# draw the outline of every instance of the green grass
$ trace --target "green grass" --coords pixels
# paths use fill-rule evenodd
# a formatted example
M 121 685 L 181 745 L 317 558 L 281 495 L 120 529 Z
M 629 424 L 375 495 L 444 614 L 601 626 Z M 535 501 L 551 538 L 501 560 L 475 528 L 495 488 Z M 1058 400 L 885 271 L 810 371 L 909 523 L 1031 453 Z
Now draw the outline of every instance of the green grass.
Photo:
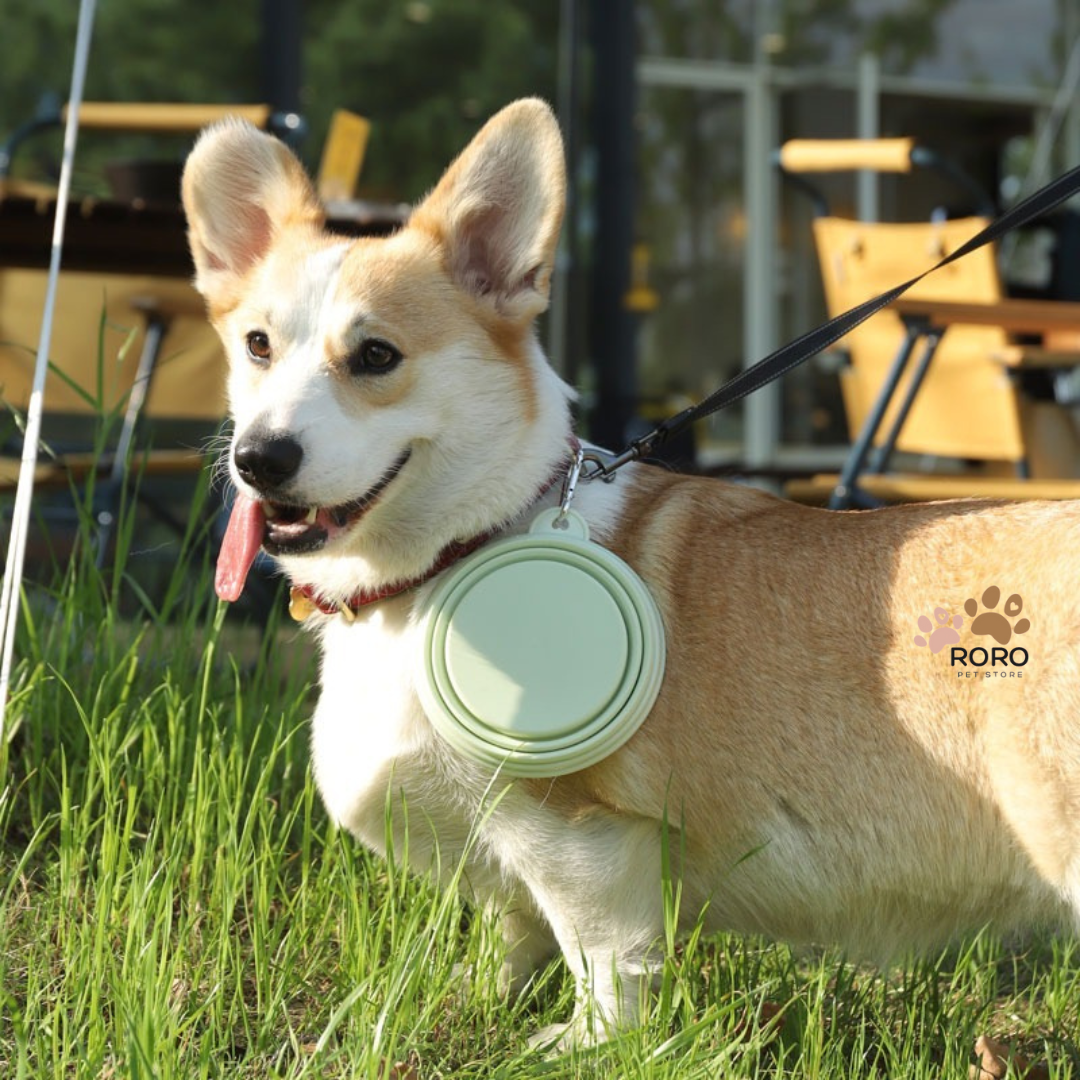
M 418 1080 L 440 1077 L 836 1077 L 965 1077 L 976 1036 L 1013 1037 L 1056 1078 L 1080 1077 L 1080 956 L 1069 944 L 1047 940 L 1010 951 L 986 935 L 939 958 L 875 974 L 827 953 L 802 956 L 762 940 L 696 935 L 669 948 L 662 987 L 642 1028 L 597 1051 L 550 1061 L 527 1049 L 530 1032 L 569 1016 L 573 991 L 562 965 L 553 965 L 521 1001 L 501 1002 L 494 989 L 500 957 L 492 927 L 455 897 L 367 855 L 328 824 L 310 776 L 306 731 L 315 665 L 282 666 L 281 657 L 306 653 L 294 629 L 274 622 L 261 634 L 232 625 L 213 601 L 208 566 L 190 543 L 165 590 L 152 599 L 124 571 L 133 542 L 129 514 L 114 566 L 99 574 L 85 543 L 50 587 L 28 588 L 8 742 L 0 753 L 0 1076 L 7 1078 L 386 1078 Z

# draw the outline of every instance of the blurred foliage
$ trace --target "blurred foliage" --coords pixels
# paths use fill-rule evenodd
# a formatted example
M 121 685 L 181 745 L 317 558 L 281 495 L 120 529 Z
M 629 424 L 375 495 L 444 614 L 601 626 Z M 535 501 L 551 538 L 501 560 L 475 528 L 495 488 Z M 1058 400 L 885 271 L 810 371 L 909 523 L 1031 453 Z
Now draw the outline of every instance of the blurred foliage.
M 425 3 L 387 3 L 383 0 L 309 0 L 305 13 L 308 29 L 305 57 L 307 108 L 312 118 L 313 142 L 320 145 L 325 115 L 333 104 L 351 108 L 374 120 L 365 182 L 411 199 L 423 193 L 487 117 L 510 100 L 529 93 L 554 98 L 559 4 L 553 0 L 522 0 L 494 3 L 489 0 L 435 0 Z
M 306 0 L 302 14 L 304 29 L 302 107 L 311 129 L 301 152 L 315 165 L 333 108 L 345 107 L 366 115 L 374 124 L 362 184 L 366 192 L 394 199 L 414 199 L 423 193 L 486 117 L 511 99 L 527 94 L 554 95 L 559 4 L 550 0 L 350 0 Z M 261 3 L 257 0 L 237 0 L 216 4 L 194 4 L 181 0 L 102 0 L 98 4 L 86 95 L 92 101 L 256 102 L 263 98 Z M 70 83 L 78 7 L 74 0 L 3 0 L 3 32 L 0 36 L 0 132 L 4 135 L 32 115 L 44 93 L 66 97 Z M 81 136 L 79 185 L 93 191 L 101 162 L 111 157 L 182 156 L 189 140 L 123 140 L 88 132 Z M 16 172 L 41 178 L 55 173 L 61 137 L 42 135 L 18 154 Z
M 845 62 L 862 51 L 874 52 L 882 60 L 884 69 L 895 74 L 907 73 L 918 60 L 933 53 L 937 44 L 937 17 L 956 0 L 906 0 L 901 5 L 859 0 L 638 0 L 641 51 L 651 54 L 752 63 L 758 38 L 774 63 L 790 67 Z

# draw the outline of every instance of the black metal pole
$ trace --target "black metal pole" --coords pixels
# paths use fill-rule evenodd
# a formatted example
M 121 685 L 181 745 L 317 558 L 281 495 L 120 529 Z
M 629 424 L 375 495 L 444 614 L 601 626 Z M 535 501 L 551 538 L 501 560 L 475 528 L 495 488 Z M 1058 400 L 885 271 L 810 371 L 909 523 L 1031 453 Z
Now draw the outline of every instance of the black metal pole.
M 264 99 L 277 113 L 301 113 L 302 0 L 262 0 L 262 94 Z
M 590 417 L 589 434 L 597 443 L 618 450 L 626 444 L 638 397 L 635 345 L 635 319 L 624 302 L 630 286 L 631 258 L 634 231 L 635 113 L 635 55 L 634 4 L 629 0 L 591 0 L 591 34 L 594 54 L 593 137 L 597 157 L 596 186 L 594 197 L 596 228 L 594 243 L 589 331 L 590 350 L 596 374 L 596 400 Z
M 566 157 L 567 185 L 560 258 L 552 287 L 552 299 L 548 322 L 549 355 L 568 383 L 577 386 L 580 376 L 583 347 L 580 330 L 582 310 L 582 272 L 580 250 L 579 184 L 581 177 L 581 127 L 582 37 L 584 21 L 584 0 L 561 0 L 559 28 L 559 53 L 556 108 L 562 130 Z

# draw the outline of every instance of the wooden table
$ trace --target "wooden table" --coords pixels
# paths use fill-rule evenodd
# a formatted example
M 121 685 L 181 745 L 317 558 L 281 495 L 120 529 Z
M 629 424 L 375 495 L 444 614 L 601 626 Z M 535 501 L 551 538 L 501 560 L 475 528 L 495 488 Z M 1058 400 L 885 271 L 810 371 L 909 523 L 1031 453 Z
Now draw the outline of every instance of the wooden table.
M 997 326 L 1009 333 L 1040 335 L 1054 331 L 1080 332 L 1080 302 L 1005 298 L 991 302 L 970 302 L 900 298 L 892 306 L 905 322 L 920 320 L 926 324 L 943 330 L 954 324 Z
M 195 274 L 188 247 L 186 221 L 180 204 L 126 203 L 103 199 L 87 198 L 69 203 L 65 227 L 63 269 L 106 273 L 147 274 L 191 280 Z M 8 189 L 0 182 L 0 267 L 46 268 L 49 262 L 56 201 L 51 195 L 22 195 L 16 185 Z M 402 205 L 356 202 L 333 204 L 327 224 L 331 231 L 354 236 L 384 236 L 399 228 L 407 215 Z

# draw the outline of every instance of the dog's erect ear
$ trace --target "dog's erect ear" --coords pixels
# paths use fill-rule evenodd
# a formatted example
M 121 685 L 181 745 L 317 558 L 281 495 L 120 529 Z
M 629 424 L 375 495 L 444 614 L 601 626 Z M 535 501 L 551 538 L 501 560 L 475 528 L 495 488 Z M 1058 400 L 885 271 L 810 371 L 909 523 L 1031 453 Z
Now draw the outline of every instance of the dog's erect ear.
M 538 98 L 517 101 L 494 116 L 449 168 L 432 193 L 414 211 L 410 224 L 434 235 L 444 247 L 449 271 L 460 288 L 492 305 L 503 316 L 517 320 L 533 318 L 547 307 L 551 274 L 565 200 L 565 169 L 560 131 L 551 109 Z
M 302 224 L 319 225 L 324 215 L 313 188 L 301 164 L 284 144 L 242 120 L 226 120 L 204 131 L 189 157 L 183 174 L 182 195 L 189 228 L 189 240 L 196 269 L 196 288 L 212 300 L 264 257 L 276 234 L 286 228 Z

